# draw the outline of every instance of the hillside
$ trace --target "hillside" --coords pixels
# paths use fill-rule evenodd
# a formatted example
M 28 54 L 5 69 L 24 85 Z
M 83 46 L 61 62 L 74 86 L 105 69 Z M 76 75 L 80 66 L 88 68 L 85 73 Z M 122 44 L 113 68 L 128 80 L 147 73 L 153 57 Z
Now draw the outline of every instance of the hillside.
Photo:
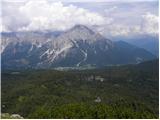
M 12 71 L 2 71 L 2 113 L 18 114 L 25 118 L 96 118 L 151 118 L 158 118 L 159 109 L 158 106 L 159 99 L 158 98 L 159 87 L 158 86 L 159 81 L 158 76 L 158 60 L 156 60 L 134 65 L 114 66 L 101 69 L 87 70 L 58 71 L 54 70 L 34 70 Z

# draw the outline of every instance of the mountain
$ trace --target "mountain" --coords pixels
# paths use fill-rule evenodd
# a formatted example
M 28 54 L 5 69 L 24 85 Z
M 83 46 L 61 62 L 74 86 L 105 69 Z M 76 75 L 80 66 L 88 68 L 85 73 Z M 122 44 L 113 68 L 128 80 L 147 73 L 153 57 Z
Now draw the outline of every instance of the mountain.
M 159 56 L 159 37 L 158 36 L 154 36 L 142 35 L 144 36 L 133 37 L 126 39 L 122 39 L 125 41 L 138 47 L 143 48 L 155 55 L 158 56 Z
M 111 40 L 107 39 L 98 33 L 93 32 L 92 30 L 87 27 L 83 25 L 77 25 L 72 28 L 64 32 L 61 32 L 57 34 L 45 32 L 28 32 L 12 33 L 8 33 L 2 34 L 2 43 L 1 50 L 2 64 L 2 68 L 8 69 L 19 68 L 42 68 L 65 67 L 70 67 L 89 66 L 87 65 L 96 66 L 103 66 L 115 64 L 119 64 L 138 63 L 142 61 L 149 60 L 157 58 L 146 50 L 145 50 L 121 41 L 117 42 L 112 42 Z

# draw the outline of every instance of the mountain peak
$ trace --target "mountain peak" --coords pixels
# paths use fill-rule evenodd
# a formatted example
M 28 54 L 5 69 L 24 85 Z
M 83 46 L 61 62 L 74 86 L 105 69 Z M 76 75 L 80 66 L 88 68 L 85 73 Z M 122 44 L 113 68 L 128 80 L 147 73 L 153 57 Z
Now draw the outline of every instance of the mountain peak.
M 90 34 L 94 34 L 94 33 L 91 29 L 84 25 L 78 24 L 74 26 L 74 27 L 69 30 L 72 31 L 77 31 L 81 32 L 82 31 L 89 32 Z
M 86 26 L 81 24 L 78 24 L 76 25 L 72 28 L 77 28 L 86 29 L 90 29 Z

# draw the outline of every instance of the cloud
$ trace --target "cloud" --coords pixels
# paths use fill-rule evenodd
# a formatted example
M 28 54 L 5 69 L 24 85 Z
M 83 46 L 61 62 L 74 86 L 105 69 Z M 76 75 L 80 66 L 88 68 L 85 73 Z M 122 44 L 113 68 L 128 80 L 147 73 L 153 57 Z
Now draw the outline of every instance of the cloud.
M 12 32 L 10 31 L 9 31 L 0 21 L 0 31 L 7 32 Z
M 138 23 L 134 25 L 123 24 L 119 22 L 120 23 L 115 23 L 114 19 L 112 22 L 113 23 L 108 24 L 104 26 L 99 26 L 97 27 L 97 31 L 104 35 L 104 36 L 108 37 L 112 36 L 110 37 L 119 37 L 117 36 L 124 37 L 135 36 L 142 35 L 146 35 L 157 36 L 159 33 L 159 19 L 158 15 L 156 15 L 152 14 L 148 12 L 140 16 L 139 17 L 140 21 L 139 25 Z
M 101 33 L 103 35 L 107 37 L 111 37 L 124 36 L 133 35 L 135 32 L 139 32 L 139 27 L 137 28 L 136 26 L 132 27 L 126 25 L 120 24 L 109 24 L 111 25 L 107 25 L 102 27 L 101 26 L 97 27 L 97 31 Z M 137 30 L 138 28 L 138 31 Z M 133 32 L 134 30 L 134 33 Z
M 74 4 L 67 3 L 67 4 L 60 2 L 52 2 L 58 0 L 22 0 L 26 2 L 17 2 L 21 0 L 16 0 L 16 2 L 7 2 L 3 2 L 2 11 L 2 23 L 1 27 L 2 31 L 37 31 L 41 30 L 41 31 L 45 30 L 50 31 L 61 30 L 65 30 L 70 28 L 77 24 L 83 24 L 92 27 L 102 34 L 107 37 L 110 36 L 130 36 L 146 34 L 153 35 L 158 35 L 158 16 L 156 12 L 157 5 L 155 7 L 156 2 L 150 3 L 144 3 L 139 5 L 139 3 L 134 3 L 134 4 L 127 2 L 126 4 L 120 3 L 120 4 L 113 0 L 109 1 L 115 2 L 111 4 L 106 2 L 102 4 L 98 3 L 87 3 L 88 7 L 84 5 L 80 4 Z M 142 1 L 144 0 L 139 0 Z
M 108 9 L 106 9 L 104 10 L 107 15 L 109 13 L 116 10 L 117 8 L 117 6 L 114 6 Z
M 1 19 L 5 22 L 3 24 L 9 29 L 12 31 L 31 30 L 65 30 L 77 24 L 82 24 L 90 26 L 95 25 L 101 25 L 107 22 L 108 21 L 110 21 L 110 19 L 106 20 L 103 16 L 99 14 L 94 12 L 90 12 L 89 10 L 72 5 L 65 6 L 60 2 L 52 3 L 48 2 L 45 0 L 41 0 L 39 1 L 29 1 L 24 4 L 21 5 L 17 8 L 12 8 L 10 9 L 14 9 L 15 12 L 11 12 L 15 14 L 11 14 L 10 12 L 9 13 L 8 15 L 4 15 Z M 9 11 L 11 11 L 8 9 L 7 13 Z
M 159 17 L 155 15 L 148 12 L 148 14 L 147 12 L 144 16 L 143 14 L 142 17 L 141 29 L 144 33 L 149 34 L 158 34 L 159 30 L 158 32 L 159 27 L 158 29 L 159 23 L 158 25 Z

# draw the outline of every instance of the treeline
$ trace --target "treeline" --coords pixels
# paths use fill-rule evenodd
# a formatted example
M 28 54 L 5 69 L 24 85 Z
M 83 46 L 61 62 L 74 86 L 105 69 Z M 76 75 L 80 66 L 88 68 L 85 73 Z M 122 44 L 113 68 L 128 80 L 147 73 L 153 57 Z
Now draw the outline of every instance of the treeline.
M 113 104 L 109 105 L 105 104 L 98 103 L 100 104 L 95 104 L 91 105 L 82 103 L 75 103 L 57 106 L 53 107 L 53 105 L 51 108 L 46 106 L 41 106 L 36 109 L 36 111 L 35 111 L 28 116 L 28 118 L 47 118 L 72 119 L 108 119 L 116 118 L 123 119 L 127 118 L 125 119 L 131 118 L 129 119 L 138 118 L 140 119 L 143 118 L 149 119 L 153 118 L 157 118 L 157 117 L 154 113 L 144 106 L 140 104 L 130 103 L 132 104 L 127 103 L 127 101 L 121 102 L 123 101 L 118 101 L 118 103 Z

